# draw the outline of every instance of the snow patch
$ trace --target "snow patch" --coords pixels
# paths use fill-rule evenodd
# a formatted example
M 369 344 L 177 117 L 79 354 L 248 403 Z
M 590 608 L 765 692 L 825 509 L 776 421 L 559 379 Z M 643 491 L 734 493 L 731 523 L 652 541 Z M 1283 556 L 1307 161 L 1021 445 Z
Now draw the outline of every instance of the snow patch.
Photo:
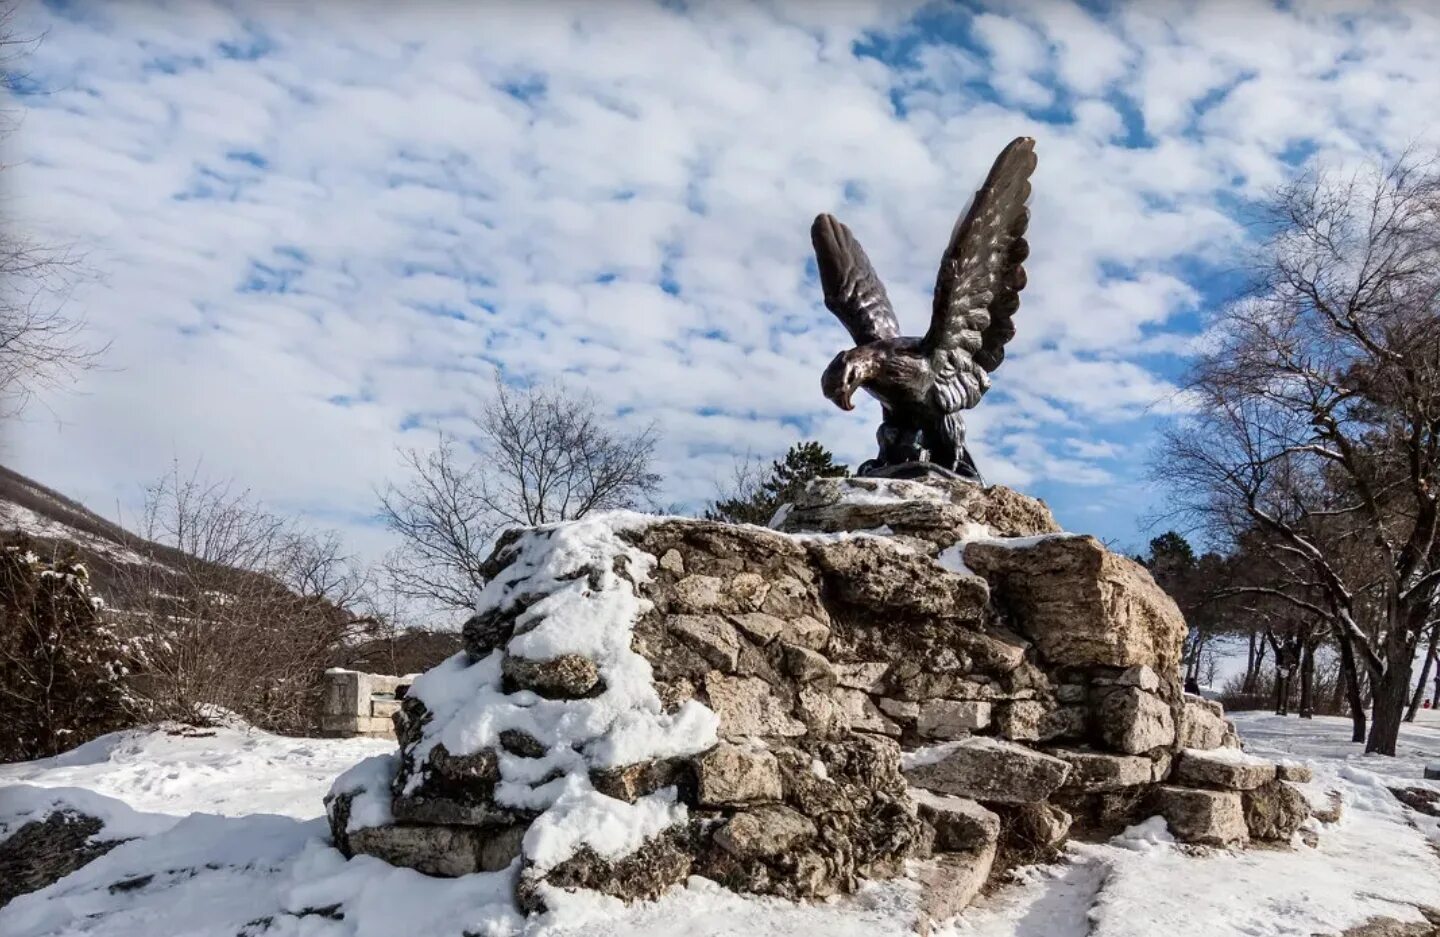
M 422 701 L 432 715 L 419 742 L 405 754 L 420 766 L 437 744 L 456 757 L 494 748 L 501 778 L 494 795 L 497 803 L 542 812 L 526 836 L 524 850 L 531 861 L 549 868 L 583 844 L 608 857 L 617 857 L 684 816 L 683 807 L 656 793 L 632 806 L 597 793 L 589 779 L 589 771 L 700 753 L 718 743 L 719 719 L 712 710 L 693 699 L 668 714 L 655 691 L 650 663 L 630 648 L 635 621 L 652 607 L 638 592 L 657 560 L 630 544 L 621 534 L 639 532 L 658 519 L 630 512 L 612 512 L 525 532 L 510 548 L 513 558 L 504 575 L 491 581 L 478 597 L 477 612 L 506 612 L 522 598 L 531 603 L 515 619 L 515 632 L 506 649 L 473 664 L 463 651 L 414 680 L 407 694 Z M 542 661 L 570 654 L 594 661 L 605 689 L 594 698 L 549 700 L 527 691 L 506 694 L 501 683 L 505 654 Z M 519 729 L 538 741 L 548 752 L 540 759 L 516 757 L 498 745 L 501 732 Z M 414 792 L 424 781 L 423 767 L 407 779 L 405 793 Z M 627 823 L 630 834 L 617 832 Z

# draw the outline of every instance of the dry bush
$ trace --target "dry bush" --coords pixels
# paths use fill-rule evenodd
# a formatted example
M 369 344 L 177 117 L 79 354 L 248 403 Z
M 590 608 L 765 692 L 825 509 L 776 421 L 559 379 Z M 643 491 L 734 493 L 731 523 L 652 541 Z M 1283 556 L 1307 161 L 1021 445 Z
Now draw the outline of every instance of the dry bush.
M 372 626 L 371 619 L 357 612 L 366 581 L 343 554 L 336 536 L 315 534 L 265 510 L 247 494 L 176 469 L 149 489 L 142 533 L 146 540 L 184 551 L 126 568 L 123 590 L 123 627 L 131 634 L 147 637 L 148 656 L 133 685 L 163 716 L 188 721 L 215 719 L 230 711 L 262 729 L 284 733 L 303 733 L 313 729 L 322 671 Z
M 146 709 L 130 693 L 125 683 L 134 663 L 134 651 L 104 621 L 101 602 L 90 594 L 87 569 L 72 557 L 45 558 L 28 538 L 17 537 L 0 546 L 0 699 L 5 717 L 0 723 L 0 761 L 26 760 L 53 755 L 111 731 L 131 725 L 146 718 Z

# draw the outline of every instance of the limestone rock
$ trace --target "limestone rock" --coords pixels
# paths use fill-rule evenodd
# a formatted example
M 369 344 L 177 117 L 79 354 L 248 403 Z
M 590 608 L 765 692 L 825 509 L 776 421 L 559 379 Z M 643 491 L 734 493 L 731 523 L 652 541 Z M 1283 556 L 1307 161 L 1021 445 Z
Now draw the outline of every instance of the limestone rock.
M 703 613 L 720 610 L 724 602 L 724 581 L 716 576 L 708 575 L 688 575 L 676 582 L 671 593 L 672 608 L 687 613 Z
M 1010 816 L 1007 830 L 1008 842 L 1026 855 L 1044 855 L 1053 851 L 1068 834 L 1073 822 L 1071 815 L 1061 808 L 1049 803 L 1020 804 L 1009 809 Z
M 771 858 L 780 856 L 819 834 L 816 826 L 810 819 L 789 807 L 779 804 L 758 806 L 736 814 L 714 834 L 714 842 L 727 852 L 742 860 Z
M 1037 700 L 1016 700 L 996 704 L 995 723 L 1000 736 L 1017 741 L 1049 741 L 1059 738 L 1077 738 L 1085 735 L 1086 713 L 1082 706 L 1065 706 L 1053 708 Z
M 1036 643 L 1041 655 L 1053 666 L 1147 666 L 1158 673 L 1174 673 L 1186 625 L 1174 601 L 1156 585 L 1147 570 L 1129 558 L 1108 552 L 1094 537 L 1059 535 L 1011 544 L 984 540 L 967 544 L 963 562 L 989 581 L 999 603 L 1011 611 L 1020 634 Z
M 761 645 L 766 645 L 785 631 L 785 621 L 775 616 L 762 612 L 747 612 L 730 617 L 731 622 L 750 639 Z
M 796 695 L 795 715 L 801 720 L 813 738 L 832 738 L 848 733 L 851 727 L 850 717 L 834 692 L 818 684 L 801 685 Z
M 802 683 L 822 682 L 834 685 L 836 675 L 829 662 L 824 656 L 813 650 L 799 645 L 785 643 L 781 645 L 782 661 L 785 673 Z
M 1179 783 L 1241 791 L 1254 789 L 1276 779 L 1276 767 L 1274 763 L 1233 750 L 1218 749 L 1210 751 L 1185 750 L 1180 753 L 1174 767 L 1173 778 Z
M 842 688 L 835 690 L 835 697 L 851 729 L 866 732 L 876 732 L 888 735 L 897 736 L 901 734 L 900 726 L 884 715 L 867 694 L 857 690 Z
M 1112 791 L 1152 783 L 1152 762 L 1147 757 L 1120 755 L 1077 749 L 1050 749 L 1050 753 L 1066 761 L 1072 768 L 1065 787 L 1086 793 Z
M 992 845 L 999 839 L 1001 818 L 972 799 L 938 794 L 918 788 L 910 788 L 910 798 L 916 803 L 920 816 L 935 829 L 935 850 L 940 851 L 963 851 Z
M 1276 762 L 1276 776 L 1278 780 L 1297 783 L 1310 783 L 1313 779 L 1313 769 L 1308 765 L 1300 762 L 1288 760 L 1284 760 Z
M 526 826 L 522 824 L 488 828 L 424 824 L 396 824 L 387 826 L 365 828 L 351 832 L 348 836 L 350 847 L 355 853 L 373 856 L 395 865 L 409 867 L 430 875 L 452 877 L 486 871 L 501 871 L 518 855 Z
M 833 666 L 839 686 L 861 690 L 871 693 L 882 692 L 883 682 L 890 668 L 889 662 L 838 663 Z
M 423 764 L 402 763 L 401 775 L 397 780 L 396 789 L 406 791 L 393 797 L 392 810 L 397 821 L 458 826 L 507 826 L 521 819 L 513 809 L 495 804 L 493 796 L 495 786 L 500 778 L 497 753 L 491 748 L 464 755 L 451 755 L 442 743 L 432 748 Z M 409 779 L 417 773 L 419 780 L 412 785 Z
M 962 852 L 943 853 L 933 861 L 922 866 L 916 875 L 921 885 L 920 906 L 916 929 L 920 937 L 926 937 L 934 926 L 954 917 L 970 905 L 988 879 L 997 851 L 996 844 L 992 842 L 985 846 Z
M 769 683 L 754 677 L 732 677 L 714 670 L 705 677 L 705 690 L 710 702 L 710 706 L 720 718 L 720 732 L 723 737 L 730 738 L 745 736 L 796 736 L 805 734 L 805 725 L 790 716 L 788 704 L 774 694 Z
M 1008 803 L 1036 802 L 1045 800 L 1065 782 L 1071 769 L 1067 762 L 1017 744 L 987 738 L 976 737 L 921 750 L 908 757 L 903 764 L 904 774 L 911 785 L 939 793 L 956 795 L 985 802 Z
M 627 901 L 655 899 L 672 886 L 681 882 L 690 874 L 693 866 L 694 845 L 688 841 L 687 829 L 673 829 L 647 841 L 637 851 L 616 859 L 605 859 L 586 846 L 552 869 L 542 871 L 533 867 L 523 870 L 517 885 L 517 898 L 522 909 L 528 912 L 539 912 L 545 908 L 539 886 L 543 884 L 567 890 L 590 889 Z
M 963 738 L 975 731 L 987 727 L 991 719 L 991 704 L 983 701 L 942 700 L 925 701 L 919 705 L 917 730 L 921 736 L 933 739 L 949 740 Z
M 610 797 L 632 803 L 640 797 L 675 783 L 679 767 L 673 760 L 662 759 L 639 762 L 619 767 L 601 769 L 591 769 L 590 774 L 591 782 L 597 791 Z
M 870 530 L 884 526 L 899 535 L 930 541 L 938 547 L 947 547 L 978 525 L 998 536 L 1026 536 L 1056 532 L 1061 529 L 1044 503 L 999 485 L 986 487 L 963 481 L 932 479 L 923 482 L 869 478 L 826 478 L 810 481 L 778 524 L 781 530 L 831 532 Z
M 780 636 L 789 643 L 817 651 L 824 651 L 830 639 L 831 629 L 821 621 L 809 615 L 802 615 L 785 622 Z
M 1144 753 L 1159 747 L 1171 745 L 1175 738 L 1175 729 L 1170 707 L 1157 696 L 1134 687 L 1125 687 L 1110 692 L 1101 703 L 1099 710 L 1099 726 L 1101 735 L 1107 745 L 1117 750 L 1132 754 Z
M 1165 785 L 1160 785 L 1154 789 L 1151 800 L 1151 809 L 1165 818 L 1172 834 L 1181 841 L 1209 845 L 1227 845 L 1246 841 L 1248 834 L 1240 794 L 1232 791 L 1211 791 Z
M 726 673 L 734 673 L 740 650 L 740 640 L 734 627 L 723 618 L 713 615 L 674 615 L 667 618 L 666 623 L 667 630 L 692 648 L 712 666 Z
M 773 753 L 757 746 L 722 743 L 696 759 L 697 791 L 698 802 L 704 806 L 729 806 L 779 801 L 783 794 L 779 764 Z
M 876 705 L 884 714 L 904 723 L 914 723 L 918 718 L 921 705 L 917 702 L 893 699 L 888 697 L 881 697 L 876 700 Z
M 683 577 L 685 573 L 683 558 L 679 552 L 673 548 L 665 551 L 658 562 L 659 567 L 679 577 Z
M 1226 725 L 1223 715 L 1223 710 L 1219 705 L 1187 694 L 1181 712 L 1178 737 L 1180 747 L 1185 749 L 1206 750 L 1222 747 L 1226 733 Z
M 47 887 L 120 845 L 120 840 L 94 840 L 104 827 L 100 819 L 69 810 L 52 812 L 46 819 L 26 822 L 0 842 L 0 909 L 18 896 Z
M 889 616 L 917 616 L 946 619 L 978 619 L 988 600 L 988 586 L 979 576 L 953 573 L 940 567 L 925 556 L 905 550 L 890 539 L 868 537 L 812 543 L 812 552 L 829 585 L 843 602 Z
M 511 655 L 506 657 L 503 666 L 504 677 L 520 689 L 526 689 L 548 698 L 580 698 L 593 695 L 602 688 L 598 667 L 592 660 L 578 655 L 567 654 L 545 660 L 532 660 Z
M 1155 692 L 1159 690 L 1161 682 L 1157 674 L 1148 666 L 1142 664 L 1129 667 L 1118 677 L 1116 682 L 1121 685 L 1137 687 L 1142 690 L 1149 692 Z
M 1244 791 L 1242 795 L 1242 804 L 1246 825 L 1251 838 L 1287 842 L 1300 826 L 1311 814 L 1308 801 L 1301 792 L 1282 781 L 1271 781 L 1256 788 Z

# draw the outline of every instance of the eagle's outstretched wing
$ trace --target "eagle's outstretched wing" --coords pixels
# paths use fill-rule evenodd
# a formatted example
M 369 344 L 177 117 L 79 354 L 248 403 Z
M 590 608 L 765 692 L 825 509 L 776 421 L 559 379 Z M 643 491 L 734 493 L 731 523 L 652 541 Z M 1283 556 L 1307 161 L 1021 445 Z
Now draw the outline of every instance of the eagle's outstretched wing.
M 924 340 L 936 379 L 936 404 L 946 413 L 975 406 L 989 385 L 988 374 L 1003 362 L 1005 346 L 1015 333 L 1012 317 L 1019 305 L 1019 292 L 1027 283 L 1023 263 L 1029 253 L 1024 235 L 1030 218 L 1026 203 L 1031 189 L 1029 179 L 1036 165 L 1033 138 L 1021 137 L 1011 142 L 997 158 L 986 180 L 956 225 L 941 261 L 934 298 L 931 324 Z
M 814 221 L 811 232 L 826 307 L 842 322 L 858 345 L 899 336 L 898 323 L 885 289 L 865 253 L 848 228 L 831 215 L 821 214 Z

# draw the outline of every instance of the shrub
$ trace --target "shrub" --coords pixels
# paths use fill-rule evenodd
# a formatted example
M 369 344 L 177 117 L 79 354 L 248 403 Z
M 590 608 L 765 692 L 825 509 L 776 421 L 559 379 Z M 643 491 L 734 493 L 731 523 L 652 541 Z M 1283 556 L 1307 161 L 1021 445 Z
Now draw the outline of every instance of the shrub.
M 20 536 L 0 544 L 0 700 L 4 700 L 5 719 L 0 720 L 0 761 L 26 760 L 53 755 L 103 734 L 143 720 L 146 708 L 127 691 L 127 677 L 135 665 L 134 651 L 104 621 L 103 602 L 90 593 L 88 570 L 70 554 L 44 560 L 30 539 Z

